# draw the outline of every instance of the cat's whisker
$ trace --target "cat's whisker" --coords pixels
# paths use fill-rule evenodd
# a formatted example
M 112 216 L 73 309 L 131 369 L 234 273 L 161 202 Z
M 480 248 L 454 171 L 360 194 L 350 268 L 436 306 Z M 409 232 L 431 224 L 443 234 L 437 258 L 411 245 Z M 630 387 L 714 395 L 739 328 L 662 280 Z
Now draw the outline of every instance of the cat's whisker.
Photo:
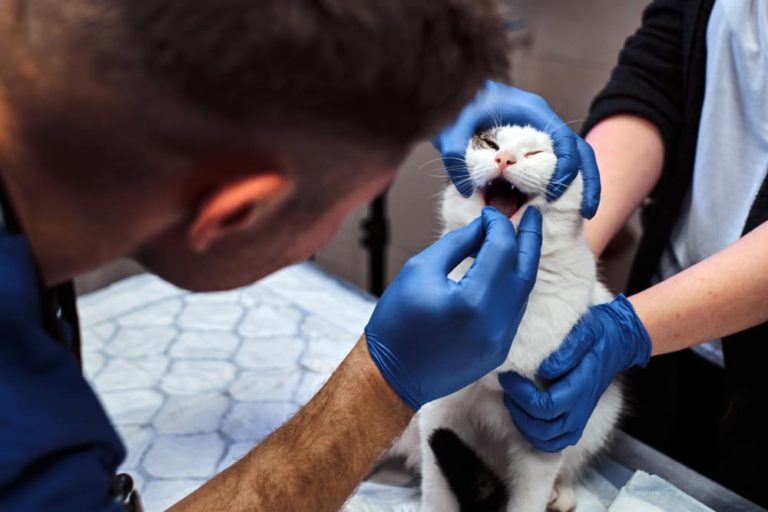
M 446 166 L 441 164 L 436 168 L 443 169 L 468 169 L 468 166 L 465 165 L 455 164 L 450 165 Z M 420 166 L 419 170 L 422 170 L 424 166 Z M 437 162 L 432 162 L 433 165 Z
M 559 195 L 563 193 L 568 189 L 568 185 L 560 184 L 554 184 L 554 186 L 550 184 L 547 188 L 552 191 Z
M 463 184 L 471 182 L 474 184 L 475 179 L 470 176 L 461 179 L 453 182 L 458 186 L 463 185 Z
M 543 131 L 548 132 L 550 124 L 557 118 L 558 118 L 557 114 L 557 110 L 559 110 L 561 106 L 560 104 L 559 106 L 555 108 L 552 110 L 552 114 L 545 127 Z
M 442 197 L 443 193 L 442 191 L 439 192 L 434 194 L 430 196 L 430 200 L 440 199 Z
M 587 119 L 581 118 L 583 119 L 578 119 L 566 122 L 563 122 L 557 126 L 552 128 L 552 132 L 558 129 L 563 126 L 569 126 L 572 124 L 581 123 L 579 122 L 583 122 Z
M 459 169 L 445 169 L 442 173 L 440 169 L 433 169 L 433 170 L 429 172 L 437 172 L 439 177 L 440 176 L 447 176 L 453 172 L 457 171 Z M 470 179 L 472 178 L 471 174 L 466 176 L 461 179 L 466 180 Z
M 446 157 L 440 157 L 429 160 L 424 163 L 429 163 L 437 161 L 451 161 L 456 160 L 454 161 L 466 162 L 465 158 L 461 157 L 448 156 Z
M 439 169 L 430 169 L 422 171 L 422 175 L 430 177 L 435 177 L 446 176 L 446 170 L 441 168 Z
M 441 162 L 430 162 L 419 166 L 417 170 L 421 170 L 428 166 L 438 166 L 435 168 L 467 168 L 467 165 L 462 163 L 452 163 L 447 165 Z
M 453 183 L 454 186 L 458 188 L 467 183 L 471 184 L 473 190 L 478 188 L 478 186 L 475 182 L 474 180 L 467 180 L 463 181 L 458 181 Z
M 493 129 L 499 129 L 502 125 L 502 119 L 500 113 L 498 113 L 492 104 L 487 104 L 483 107 L 485 107 L 486 112 L 491 119 L 493 123 L 491 127 Z
M 429 160 L 421 164 L 418 169 L 420 169 L 423 167 L 432 163 L 438 162 L 442 163 L 446 161 L 455 161 L 459 162 L 464 165 L 466 165 L 466 161 L 462 158 L 454 157 L 448 157 L 444 158 L 437 158 Z
M 419 169 L 423 168 L 423 167 L 432 163 L 438 162 L 442 162 L 444 160 L 441 158 L 436 158 L 424 162 L 417 168 Z
M 564 122 L 565 125 L 569 125 L 586 121 L 586 118 L 583 118 L 574 120 Z
M 432 174 L 426 174 L 424 175 L 430 178 L 440 179 L 444 179 L 449 178 L 449 175 L 445 172 L 440 172 L 442 173 Z

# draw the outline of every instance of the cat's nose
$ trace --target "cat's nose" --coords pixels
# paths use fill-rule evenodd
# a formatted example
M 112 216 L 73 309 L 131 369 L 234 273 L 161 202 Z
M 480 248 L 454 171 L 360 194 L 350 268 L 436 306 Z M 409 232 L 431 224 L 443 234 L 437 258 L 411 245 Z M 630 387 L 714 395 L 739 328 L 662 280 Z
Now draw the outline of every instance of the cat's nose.
M 503 173 L 503 172 L 508 166 L 516 163 L 516 159 L 514 157 L 510 152 L 506 151 L 499 151 L 496 156 L 495 161 L 497 164 L 498 170 Z

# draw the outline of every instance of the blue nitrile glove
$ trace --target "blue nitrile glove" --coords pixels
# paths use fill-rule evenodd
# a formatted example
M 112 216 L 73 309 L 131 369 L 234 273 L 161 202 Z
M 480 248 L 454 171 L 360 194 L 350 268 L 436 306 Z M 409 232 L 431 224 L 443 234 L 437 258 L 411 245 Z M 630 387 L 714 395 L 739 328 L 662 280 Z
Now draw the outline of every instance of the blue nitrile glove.
M 503 363 L 509 351 L 535 281 L 541 246 L 541 214 L 534 208 L 528 208 L 520 223 L 517 238 L 511 221 L 492 207 L 485 207 L 480 218 L 467 226 L 452 232 L 409 260 L 381 298 L 365 331 L 369 351 L 372 358 L 391 387 L 412 409 L 417 410 L 427 402 L 450 394 L 479 379 Z M 460 282 L 451 281 L 447 276 L 461 261 L 477 252 L 476 260 Z
M 530 381 L 515 373 L 500 374 L 499 380 L 505 392 L 505 403 L 517 428 L 535 448 L 549 452 L 558 452 L 578 441 L 599 399 L 618 373 L 632 367 L 644 367 L 650 359 L 651 343 L 646 330 L 625 295 L 618 295 L 613 302 L 592 307 L 567 336 L 560 349 L 548 357 L 540 366 L 538 376 L 549 383 L 546 390 L 540 390 Z
M 600 197 L 600 178 L 593 150 L 584 140 L 573 132 L 555 113 L 542 97 L 498 82 L 487 81 L 475 99 L 464 108 L 456 120 L 437 135 L 433 142 L 437 150 L 441 152 L 444 165 L 457 190 L 465 196 L 471 195 L 472 187 L 464 158 L 468 142 L 476 132 L 501 124 L 529 125 L 550 135 L 553 141 L 555 153 L 558 159 L 556 168 L 548 188 L 547 197 L 550 202 L 557 199 L 567 188 L 581 169 L 584 182 L 584 191 L 582 205 L 582 217 L 592 218 L 597 211 Z

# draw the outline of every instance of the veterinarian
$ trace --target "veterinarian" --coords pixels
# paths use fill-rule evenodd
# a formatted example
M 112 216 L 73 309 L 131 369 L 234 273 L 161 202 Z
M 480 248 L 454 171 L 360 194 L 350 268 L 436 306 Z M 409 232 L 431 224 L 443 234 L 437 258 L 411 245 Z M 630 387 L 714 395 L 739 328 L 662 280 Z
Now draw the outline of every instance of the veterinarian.
M 0 4 L 0 173 L 2 213 L 0 241 L 0 511 L 138 511 L 140 504 L 129 477 L 114 475 L 125 454 L 121 442 L 80 371 L 77 316 L 71 278 L 121 256 L 132 257 L 163 278 L 190 290 L 221 290 L 247 284 L 279 268 L 307 258 L 327 241 L 348 212 L 379 194 L 394 180 L 396 168 L 415 142 L 435 132 L 474 97 L 486 78 L 508 74 L 503 30 L 493 1 L 296 1 L 144 0 L 6 0 Z M 483 376 L 505 359 L 535 278 L 541 237 L 541 215 L 531 209 L 516 234 L 509 220 L 490 207 L 476 222 L 443 238 L 410 261 L 380 301 L 359 343 L 312 401 L 256 449 L 178 504 L 174 510 L 338 510 L 372 463 L 423 403 L 450 393 Z M 507 119 L 540 127 L 562 126 L 551 132 L 561 160 L 549 194 L 555 198 L 583 167 L 588 188 L 583 211 L 589 218 L 597 208 L 599 182 L 593 155 L 584 142 L 562 125 L 542 98 L 489 82 L 477 98 L 436 140 L 446 157 L 463 150 L 470 135 L 487 121 L 488 106 L 499 109 Z M 460 284 L 447 280 L 448 271 L 470 254 L 478 254 L 475 265 Z
M 626 43 L 606 88 L 596 97 L 584 129 L 596 153 L 603 180 L 603 199 L 599 213 L 586 225 L 588 240 L 599 255 L 641 203 L 644 232 L 626 296 L 591 310 L 573 330 L 560 350 L 541 365 L 540 376 L 551 383 L 545 392 L 515 374 L 502 377 L 507 403 L 515 424 L 537 448 L 556 452 L 578 441 L 599 396 L 617 373 L 629 368 L 648 367 L 635 373 L 629 392 L 633 406 L 627 431 L 759 504 L 768 507 L 768 446 L 764 422 L 768 391 L 764 374 L 768 353 L 768 160 L 768 0 L 655 0 L 645 11 L 641 28 Z

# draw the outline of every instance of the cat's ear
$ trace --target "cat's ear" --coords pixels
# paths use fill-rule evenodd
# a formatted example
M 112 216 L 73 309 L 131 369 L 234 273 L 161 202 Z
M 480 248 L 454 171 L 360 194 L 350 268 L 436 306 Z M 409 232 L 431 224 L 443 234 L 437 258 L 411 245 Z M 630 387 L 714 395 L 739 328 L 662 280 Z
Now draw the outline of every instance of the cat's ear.
M 287 196 L 292 186 L 283 174 L 276 172 L 264 172 L 223 184 L 214 190 L 195 212 L 195 217 L 188 232 L 188 239 L 195 252 L 204 252 L 217 241 L 236 233 L 251 229 L 257 221 L 276 209 Z

